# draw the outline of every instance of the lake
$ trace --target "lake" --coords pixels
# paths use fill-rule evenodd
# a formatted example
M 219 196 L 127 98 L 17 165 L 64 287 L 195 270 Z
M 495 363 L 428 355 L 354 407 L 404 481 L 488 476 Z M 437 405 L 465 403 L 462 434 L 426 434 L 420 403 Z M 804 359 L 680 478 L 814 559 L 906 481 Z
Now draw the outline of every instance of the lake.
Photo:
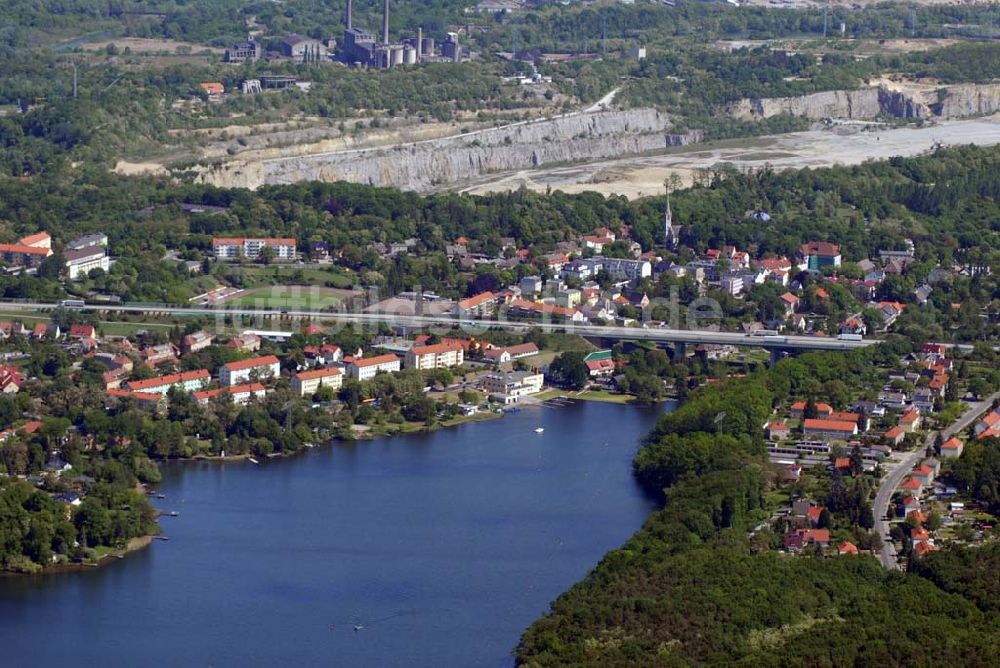
M 170 538 L 100 569 L 34 578 L 0 578 L 0 642 L 7 665 L 56 666 L 75 665 L 240 666 L 267 665 L 384 666 L 508 666 L 521 633 L 552 601 L 637 530 L 654 506 L 633 481 L 629 466 L 638 443 L 664 409 L 580 402 L 561 408 L 527 408 L 499 419 L 429 433 L 319 447 L 294 458 L 253 463 L 178 462 L 165 466 L 160 508 L 180 515 L 160 519 L 164 535 Z

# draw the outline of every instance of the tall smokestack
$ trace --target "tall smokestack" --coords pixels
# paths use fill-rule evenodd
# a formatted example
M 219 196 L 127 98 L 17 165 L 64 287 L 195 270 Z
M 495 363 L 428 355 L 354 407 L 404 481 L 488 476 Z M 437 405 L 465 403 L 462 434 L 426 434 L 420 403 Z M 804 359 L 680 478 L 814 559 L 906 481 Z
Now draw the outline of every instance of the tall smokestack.
M 389 0 L 384 0 L 383 5 L 383 13 L 382 36 L 382 44 L 389 44 Z
M 346 14 L 345 21 L 345 26 L 346 30 L 352 30 L 352 0 L 347 0 Z
M 422 40 L 423 42 L 422 33 L 422 26 L 418 26 L 417 36 L 416 43 L 416 57 L 418 64 L 422 58 Z

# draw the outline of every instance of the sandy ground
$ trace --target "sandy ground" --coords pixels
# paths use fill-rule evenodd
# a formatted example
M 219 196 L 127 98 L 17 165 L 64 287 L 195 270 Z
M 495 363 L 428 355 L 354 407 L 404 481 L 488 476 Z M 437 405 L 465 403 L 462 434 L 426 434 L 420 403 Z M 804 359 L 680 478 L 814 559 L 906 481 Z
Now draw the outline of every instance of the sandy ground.
M 727 164 L 742 170 L 770 166 L 775 169 L 850 165 L 897 156 L 912 156 L 928 151 L 934 143 L 991 145 L 1000 144 L 1000 119 L 993 117 L 970 120 L 945 122 L 922 128 L 905 128 L 862 132 L 856 127 L 840 127 L 835 130 L 818 130 L 684 147 L 660 155 L 617 159 L 586 164 L 496 174 L 467 183 L 454 184 L 447 189 L 476 194 L 513 190 L 523 186 L 534 191 L 559 190 L 569 193 L 592 191 L 635 198 L 661 194 L 665 180 L 676 174 L 684 184 L 689 185 L 700 171 Z
M 93 42 L 82 44 L 81 48 L 90 51 L 104 50 L 108 44 L 113 44 L 121 51 L 128 47 L 132 53 L 141 54 L 175 53 L 179 47 L 189 47 L 192 53 L 210 52 L 219 54 L 223 53 L 224 49 L 197 44 L 166 39 L 155 39 L 124 37 L 111 37 L 104 39 L 98 39 Z

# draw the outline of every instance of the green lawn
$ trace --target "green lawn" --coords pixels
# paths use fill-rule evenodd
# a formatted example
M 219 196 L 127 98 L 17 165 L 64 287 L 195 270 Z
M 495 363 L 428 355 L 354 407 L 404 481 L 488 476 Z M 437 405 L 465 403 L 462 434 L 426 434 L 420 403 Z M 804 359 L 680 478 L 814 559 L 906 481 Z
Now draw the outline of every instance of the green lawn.
M 273 286 L 256 288 L 247 290 L 236 297 L 225 301 L 225 306 L 252 307 L 267 309 L 279 308 L 297 310 L 321 310 L 335 306 L 343 300 L 342 296 L 329 289 L 315 286 Z

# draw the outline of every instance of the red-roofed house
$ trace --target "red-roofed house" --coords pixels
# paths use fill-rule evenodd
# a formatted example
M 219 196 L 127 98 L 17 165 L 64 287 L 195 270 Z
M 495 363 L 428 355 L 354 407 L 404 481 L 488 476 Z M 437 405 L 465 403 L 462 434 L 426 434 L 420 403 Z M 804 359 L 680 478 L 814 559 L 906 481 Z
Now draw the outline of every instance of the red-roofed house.
M 956 437 L 951 437 L 942 444 L 940 454 L 942 458 L 957 458 L 961 456 L 964 446 L 963 442 Z
M 900 445 L 903 441 L 906 433 L 902 428 L 897 425 L 886 431 L 883 437 L 886 442 L 891 445 L 896 446 Z
M 838 555 L 845 556 L 858 555 L 859 551 L 856 545 L 849 541 L 844 541 L 838 545 Z
M 597 359 L 586 361 L 585 363 L 588 369 L 589 375 L 594 378 L 604 377 L 608 377 L 614 374 L 615 368 L 615 362 L 611 359 Z
M 915 432 L 920 428 L 921 422 L 921 416 L 918 410 L 910 410 L 903 414 L 899 419 L 899 426 L 905 431 L 909 433 Z
M 785 549 L 792 552 L 800 551 L 810 545 L 817 545 L 821 548 L 825 548 L 829 545 L 830 539 L 830 532 L 826 529 L 797 529 L 797 530 L 785 536 Z

